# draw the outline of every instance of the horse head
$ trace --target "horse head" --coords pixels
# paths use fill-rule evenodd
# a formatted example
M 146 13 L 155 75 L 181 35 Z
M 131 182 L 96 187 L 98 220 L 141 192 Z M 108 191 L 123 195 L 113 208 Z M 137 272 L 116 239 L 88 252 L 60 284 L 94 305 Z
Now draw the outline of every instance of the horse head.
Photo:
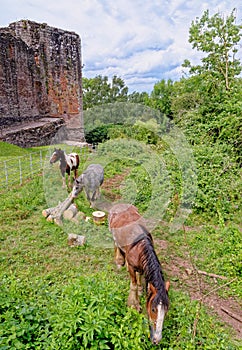
M 158 345 L 162 338 L 162 332 L 164 320 L 166 314 L 169 306 L 168 293 L 170 282 L 166 282 L 164 291 L 163 289 L 158 291 L 150 282 L 148 285 L 148 294 L 146 306 L 149 320 L 150 324 L 150 336 L 152 343 Z
M 74 180 L 74 182 L 72 190 L 72 198 L 76 198 L 80 192 L 81 192 L 84 186 L 83 178 L 83 174 L 78 177 L 78 178 Z
M 50 164 L 52 164 L 56 162 L 61 159 L 61 157 L 65 154 L 63 153 L 65 152 L 60 149 L 56 149 L 56 147 L 51 157 L 50 158 Z

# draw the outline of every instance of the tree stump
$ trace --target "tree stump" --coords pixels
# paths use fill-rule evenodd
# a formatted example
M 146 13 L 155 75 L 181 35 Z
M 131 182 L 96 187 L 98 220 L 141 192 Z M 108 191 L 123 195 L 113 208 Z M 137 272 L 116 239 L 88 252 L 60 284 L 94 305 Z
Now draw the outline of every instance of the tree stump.
M 106 216 L 105 212 L 101 211 L 96 211 L 92 213 L 94 223 L 97 225 L 99 225 L 105 222 L 106 218 Z

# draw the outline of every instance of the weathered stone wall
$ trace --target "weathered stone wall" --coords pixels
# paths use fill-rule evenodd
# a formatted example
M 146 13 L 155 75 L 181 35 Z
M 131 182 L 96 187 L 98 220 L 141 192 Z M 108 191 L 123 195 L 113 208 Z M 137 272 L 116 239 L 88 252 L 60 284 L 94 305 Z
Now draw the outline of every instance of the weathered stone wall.
M 31 117 L 38 116 L 39 112 L 37 103 L 38 97 L 35 87 L 37 78 L 36 69 L 33 53 L 33 50 L 28 47 L 21 39 L 17 39 L 9 33 L 0 33 L 0 117 L 8 119 L 10 116 L 14 122 L 14 120 L 21 116 L 26 117 Z M 3 124 L 5 120 L 1 120 Z
M 2 130 L 0 137 L 1 140 L 9 143 L 17 145 L 24 148 L 29 147 L 39 146 L 57 143 L 61 143 L 61 141 L 67 139 L 66 129 L 64 120 L 60 118 L 44 118 L 37 121 L 26 124 L 22 124 L 21 128 L 12 126 L 12 128 L 7 130 Z
M 81 44 L 80 37 L 75 33 L 51 27 L 44 23 L 40 24 L 27 20 L 20 20 L 22 21 L 12 23 L 6 28 L 0 28 L 0 118 L 1 128 L 9 127 L 22 121 L 35 121 L 41 118 L 46 117 L 63 118 L 66 124 L 68 138 L 68 124 L 71 130 L 75 129 L 74 136 L 72 131 L 72 136 L 78 141 L 84 141 L 84 137 L 82 113 L 82 79 L 81 56 Z

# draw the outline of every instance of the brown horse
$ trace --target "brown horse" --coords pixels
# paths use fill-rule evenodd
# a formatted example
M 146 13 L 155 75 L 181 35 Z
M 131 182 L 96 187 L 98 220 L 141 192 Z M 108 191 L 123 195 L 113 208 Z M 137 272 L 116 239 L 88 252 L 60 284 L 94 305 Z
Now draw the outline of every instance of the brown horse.
M 164 318 L 169 306 L 168 291 L 170 282 L 165 283 L 160 263 L 154 249 L 153 240 L 151 235 L 145 227 L 145 222 L 135 206 L 128 204 L 116 204 L 109 212 L 109 228 L 113 236 L 115 244 L 115 258 L 117 266 L 120 267 L 126 263 L 131 280 L 128 301 L 128 305 L 135 308 L 140 311 L 139 295 L 141 295 L 142 291 L 141 275 L 145 275 L 146 287 L 146 307 L 150 324 L 150 334 L 151 340 L 154 344 L 158 344 L 162 338 L 162 331 Z
M 62 177 L 63 184 L 62 188 L 66 188 L 65 174 L 67 173 L 68 175 L 68 184 L 70 188 L 71 186 L 70 173 L 72 170 L 74 173 L 74 178 L 76 179 L 78 175 L 77 170 L 79 166 L 79 156 L 77 153 L 73 153 L 67 154 L 63 150 L 59 149 L 55 149 L 53 153 L 50 158 L 50 164 L 52 164 L 58 161 L 59 159 L 60 163 L 60 169 Z

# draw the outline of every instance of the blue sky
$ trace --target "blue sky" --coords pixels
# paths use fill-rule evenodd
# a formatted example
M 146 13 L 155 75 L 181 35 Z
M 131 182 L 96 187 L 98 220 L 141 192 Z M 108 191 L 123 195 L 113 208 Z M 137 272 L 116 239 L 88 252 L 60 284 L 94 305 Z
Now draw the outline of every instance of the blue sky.
M 211 15 L 219 12 L 226 16 L 232 12 L 233 8 L 237 8 L 237 24 L 242 23 L 242 0 L 236 0 L 153 0 L 47 0 L 0 0 L 0 27 L 8 26 L 12 22 L 23 19 L 27 19 L 77 33 L 81 38 L 82 46 L 83 76 L 90 78 L 100 74 L 110 78 L 114 75 L 121 77 L 129 88 L 129 92 L 136 91 L 145 91 L 150 92 L 153 88 L 154 84 L 163 79 L 179 80 L 182 75 L 182 64 L 185 59 L 189 59 L 194 64 L 198 63 L 200 55 L 197 51 L 193 49 L 188 41 L 190 24 L 197 17 L 201 17 L 204 11 L 208 9 Z M 242 49 L 236 58 L 242 59 Z

